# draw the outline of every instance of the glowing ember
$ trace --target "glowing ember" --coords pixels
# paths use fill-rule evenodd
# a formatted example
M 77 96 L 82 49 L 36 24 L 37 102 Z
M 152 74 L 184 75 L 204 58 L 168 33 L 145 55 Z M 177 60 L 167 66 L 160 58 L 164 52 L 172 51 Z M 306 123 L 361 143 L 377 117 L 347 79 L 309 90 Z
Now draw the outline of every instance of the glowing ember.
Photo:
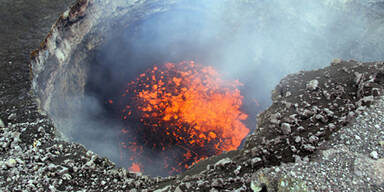
M 121 142 L 121 147 L 127 151 L 129 159 L 132 163 L 131 170 L 146 169 L 134 162 L 140 162 L 143 166 L 151 162 L 154 157 L 163 161 L 162 166 L 170 175 L 179 172 L 187 168 L 200 159 L 223 152 L 237 149 L 244 137 L 248 134 L 249 130 L 241 121 L 247 118 L 246 114 L 240 111 L 243 99 L 237 87 L 241 85 L 238 81 L 229 82 L 221 79 L 216 71 L 211 67 L 205 67 L 191 61 L 177 64 L 169 63 L 159 67 L 156 66 L 142 74 L 134 81 L 130 82 L 120 102 L 124 106 L 122 119 L 127 121 L 126 129 L 121 130 L 125 142 Z M 145 152 L 142 148 L 151 149 L 152 154 Z M 132 122 L 136 122 L 135 128 L 131 128 Z
M 132 163 L 131 168 L 130 166 L 129 171 L 136 172 L 140 172 L 141 170 L 140 165 L 137 163 Z

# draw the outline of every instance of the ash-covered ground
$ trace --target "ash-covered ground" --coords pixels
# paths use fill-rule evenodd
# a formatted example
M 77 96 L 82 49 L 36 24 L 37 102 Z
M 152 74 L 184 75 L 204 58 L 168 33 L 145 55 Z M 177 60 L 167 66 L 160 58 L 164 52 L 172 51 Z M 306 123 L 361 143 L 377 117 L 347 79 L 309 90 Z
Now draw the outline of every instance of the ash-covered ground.
M 131 173 L 123 169 L 117 169 L 112 162 L 89 151 L 81 145 L 64 141 L 58 137 L 51 121 L 47 116 L 40 112 L 34 99 L 34 95 L 30 90 L 29 53 L 36 48 L 47 33 L 55 19 L 74 1 L 55 1 L 35 0 L 25 1 L 5 0 L 0 3 L 1 27 L 0 50 L 0 191 L 7 191 L 384 191 L 384 97 L 382 97 L 384 82 L 384 62 L 364 63 L 335 60 L 330 66 L 319 70 L 292 74 L 283 79 L 273 92 L 273 105 L 258 117 L 258 129 L 248 137 L 242 150 L 229 152 L 203 161 L 181 175 L 162 178 L 154 178 Z

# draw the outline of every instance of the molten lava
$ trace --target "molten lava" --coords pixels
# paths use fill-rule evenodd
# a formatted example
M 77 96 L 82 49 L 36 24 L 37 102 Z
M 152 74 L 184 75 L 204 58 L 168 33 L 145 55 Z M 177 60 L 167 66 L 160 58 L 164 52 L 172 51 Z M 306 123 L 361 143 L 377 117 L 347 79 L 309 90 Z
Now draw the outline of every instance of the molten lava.
M 131 168 L 130 166 L 129 171 L 134 172 L 140 172 L 141 170 L 140 165 L 137 163 L 132 163 Z
M 120 103 L 123 107 L 122 112 L 122 118 L 126 123 L 126 128 L 121 130 L 124 141 L 120 143 L 121 148 L 127 153 L 127 157 L 131 164 L 131 171 L 145 171 L 145 167 L 140 166 L 156 162 L 152 159 L 161 160 L 161 167 L 170 174 L 178 173 L 201 159 L 227 151 L 234 150 L 238 148 L 243 138 L 248 134 L 249 130 L 242 122 L 248 116 L 240 110 L 243 98 L 238 88 L 242 84 L 237 81 L 227 81 L 220 78 L 220 74 L 211 67 L 200 65 L 190 61 L 176 64 L 172 63 L 167 63 L 161 66 L 155 66 L 151 69 L 139 75 L 136 80 L 129 83 L 127 88 L 121 98 Z

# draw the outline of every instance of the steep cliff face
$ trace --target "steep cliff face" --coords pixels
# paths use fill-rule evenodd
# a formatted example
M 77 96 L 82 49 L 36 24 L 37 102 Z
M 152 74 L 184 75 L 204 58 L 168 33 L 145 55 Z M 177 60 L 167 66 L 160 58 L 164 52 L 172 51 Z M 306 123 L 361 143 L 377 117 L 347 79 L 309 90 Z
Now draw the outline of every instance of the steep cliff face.
M 289 75 L 282 79 L 272 92 L 272 105 L 258 116 L 257 128 L 246 138 L 243 148 L 201 161 L 181 175 L 169 177 L 150 177 L 128 172 L 124 169 L 117 169 L 114 163 L 90 151 L 80 144 L 62 140 L 58 133 L 71 128 L 65 126 L 79 106 L 74 98 L 84 96 L 90 60 L 97 49 L 110 40 L 109 34 L 118 34 L 138 22 L 173 9 L 200 11 L 209 9 L 213 4 L 185 4 L 181 1 L 102 1 L 80 0 L 61 15 L 38 50 L 33 52 L 31 68 L 27 67 L 27 56 L 51 24 L 51 20 L 39 19 L 28 22 L 25 13 L 29 17 L 38 12 L 38 5 L 50 10 L 47 18 L 55 17 L 56 11 L 66 7 L 66 3 L 56 7 L 44 1 L 9 2 L 0 6 L 2 10 L 8 10 L 9 6 L 19 10 L 12 24 L 1 21 L 6 28 L 6 36 L 1 36 L 1 44 L 11 46 L 1 48 L 0 95 L 0 188 L 6 191 L 18 190 L 45 191 L 63 190 L 68 191 L 85 190 L 172 191 L 263 191 L 280 190 L 325 191 L 329 189 L 364 191 L 384 190 L 382 163 L 384 154 L 383 144 L 384 138 L 382 119 L 383 103 L 383 86 L 384 62 L 361 63 L 356 61 L 334 60 L 330 66 L 314 71 L 304 71 Z M 297 50 L 304 50 L 308 48 L 294 36 L 288 36 L 292 41 L 281 40 L 283 49 L 277 49 L 282 59 L 264 60 L 275 55 L 268 52 L 252 52 L 253 59 L 266 69 L 268 64 L 283 70 L 272 79 L 279 79 L 289 72 L 323 66 L 333 57 L 355 58 L 361 60 L 381 60 L 383 46 L 380 1 L 365 2 L 353 1 L 323 1 L 320 7 L 347 15 L 359 12 L 357 25 L 368 27 L 362 31 L 349 28 L 331 37 L 325 35 L 331 32 L 321 23 L 329 20 L 310 17 L 301 17 L 300 12 L 310 7 L 294 9 L 277 0 L 271 5 L 279 5 L 290 26 L 297 22 L 306 23 L 304 31 L 311 31 L 319 36 L 304 39 L 336 43 L 316 50 L 317 56 L 310 51 L 301 53 L 309 57 L 289 56 L 287 47 Z M 233 1 L 230 8 L 224 6 L 217 9 L 220 15 L 224 9 L 227 14 L 225 24 L 235 29 L 239 21 L 245 21 L 244 26 L 255 24 L 264 29 L 263 33 L 277 32 L 268 27 L 270 21 L 282 19 L 274 14 L 267 16 L 272 9 L 267 9 L 260 4 L 258 22 L 252 24 L 247 18 L 258 5 L 247 1 Z M 325 22 L 329 26 L 343 28 L 342 23 L 352 21 L 340 19 L 336 22 Z M 270 44 L 281 35 L 272 35 L 264 45 Z M 11 17 L 14 11 L 4 11 L 5 17 Z M 273 62 L 288 63 L 287 65 L 273 65 Z M 36 23 L 25 31 L 27 23 Z M 300 30 L 286 31 L 305 34 Z M 276 85 L 265 85 L 270 88 Z

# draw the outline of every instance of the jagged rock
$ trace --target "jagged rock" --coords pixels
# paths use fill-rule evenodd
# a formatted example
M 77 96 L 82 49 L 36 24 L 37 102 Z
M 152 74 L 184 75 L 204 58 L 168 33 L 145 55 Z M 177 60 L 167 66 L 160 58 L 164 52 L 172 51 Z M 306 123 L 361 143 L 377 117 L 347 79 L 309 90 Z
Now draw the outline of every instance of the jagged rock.
M 251 181 L 250 187 L 253 192 L 259 192 L 263 190 L 262 186 L 260 186 L 262 185 L 256 182 L 258 181 L 253 181 L 255 180 Z
M 292 95 L 293 94 L 289 91 L 287 91 L 285 95 L 285 97 L 288 97 Z
M 298 143 L 302 142 L 301 141 L 301 137 L 300 136 L 296 136 L 295 138 L 295 142 Z
M 366 105 L 369 105 L 374 101 L 374 97 L 372 96 L 368 96 L 364 97 L 355 103 L 359 106 L 358 107 Z
M 328 125 L 328 126 L 331 131 L 335 130 L 336 128 L 335 124 L 331 123 Z
M 271 179 L 266 176 L 262 174 L 256 174 L 258 175 L 254 175 L 250 183 L 250 187 L 253 192 L 259 192 L 264 190 L 265 191 L 270 191 L 272 188 L 271 183 Z
M 315 79 L 310 81 L 309 81 L 306 86 L 307 89 L 313 91 L 317 89 L 319 85 L 319 81 Z
M 241 170 L 242 166 L 238 166 L 234 171 L 235 175 L 239 175 Z
M 0 119 L 0 128 L 5 128 L 5 126 L 4 122 Z
M 306 129 L 302 126 L 300 126 L 296 129 L 299 131 L 304 131 Z
M 229 158 L 226 158 L 222 159 L 219 161 L 215 163 L 214 167 L 225 167 L 227 165 L 232 163 L 233 161 Z
M 179 187 L 175 187 L 177 188 L 173 191 L 176 192 L 183 192 L 183 190 L 180 190 L 182 189 L 178 186 Z
M 283 134 L 287 135 L 291 133 L 291 128 L 290 124 L 286 123 L 282 123 L 281 128 L 281 129 L 283 133 Z
M 324 90 L 323 93 L 324 97 L 328 100 L 332 99 L 331 98 L 331 95 L 328 91 Z
M 281 121 L 277 119 L 280 117 L 280 113 L 275 113 L 277 114 L 272 114 L 270 117 L 270 122 L 274 124 L 279 124 L 280 122 Z
M 256 157 L 252 159 L 251 162 L 252 167 L 254 167 L 258 164 L 262 162 L 262 159 L 258 157 Z
M 40 126 L 38 129 L 38 130 L 40 133 L 44 133 L 45 132 L 44 128 Z
M 379 159 L 378 153 L 376 151 L 372 151 L 370 154 L 370 156 L 374 159 Z
M 318 114 L 314 117 L 318 120 L 319 120 L 324 123 L 327 123 L 328 121 L 323 115 L 319 114 Z
M 292 145 L 293 146 L 290 146 L 291 151 L 295 153 L 297 152 L 297 151 L 296 147 Z
M 319 141 L 319 138 L 315 136 L 310 136 L 309 138 L 309 142 L 313 144 L 314 144 L 314 143 Z
M 303 147 L 304 150 L 312 152 L 315 151 L 316 147 L 309 144 L 304 144 Z
M 326 114 L 330 117 L 332 117 L 334 114 L 334 112 L 327 108 L 325 108 L 323 109 Z
M 220 177 L 219 179 L 214 179 L 211 185 L 213 187 L 222 187 L 223 185 L 223 181 Z
M 312 115 L 315 113 L 310 110 L 306 109 L 305 109 L 302 114 L 303 116 L 308 117 L 312 116 Z
M 15 120 L 17 118 L 16 113 L 13 113 L 8 116 L 8 120 Z
M 12 168 L 16 166 L 17 162 L 16 160 L 11 158 L 10 160 L 9 158 L 9 160 L 5 162 L 5 164 L 8 168 Z
M 362 81 L 363 74 L 358 72 L 353 73 L 355 74 L 355 83 L 358 84 Z
M 72 179 L 72 176 L 70 174 L 66 173 L 67 174 L 63 174 L 62 177 L 63 180 L 67 180 L 68 181 Z
M 370 93 L 374 96 L 378 96 L 381 95 L 381 90 L 377 88 L 372 88 L 372 92 Z

